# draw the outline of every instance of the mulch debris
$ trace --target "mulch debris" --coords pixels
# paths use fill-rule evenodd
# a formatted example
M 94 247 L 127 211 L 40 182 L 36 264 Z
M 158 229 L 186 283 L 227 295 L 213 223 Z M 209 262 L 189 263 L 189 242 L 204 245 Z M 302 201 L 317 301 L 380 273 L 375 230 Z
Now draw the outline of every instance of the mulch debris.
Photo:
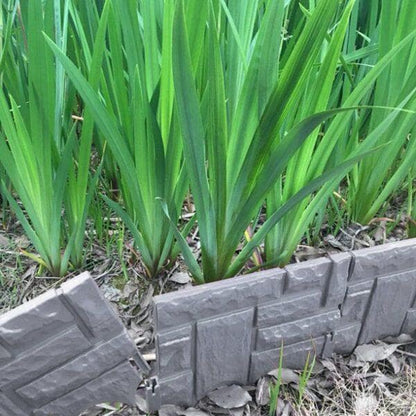
M 358 347 L 350 357 L 335 355 L 330 359 L 317 360 L 299 405 L 299 388 L 300 372 L 288 369 L 281 369 L 281 388 L 276 411 L 272 416 L 389 416 L 416 416 L 416 342 L 408 337 L 399 337 Z M 143 278 L 144 271 L 134 250 L 128 248 L 133 246 L 132 240 L 126 242 L 123 257 L 117 252 L 111 253 L 94 243 L 90 245 L 85 270 L 89 270 L 122 320 L 138 347 L 152 365 L 155 359 L 153 319 L 152 314 L 152 295 L 181 290 L 193 285 L 180 260 L 158 279 L 151 281 Z M 30 243 L 23 235 L 22 230 L 17 227 L 4 231 L 0 230 L 0 314 L 9 310 L 62 283 L 63 279 L 47 276 L 39 276 L 39 266 L 22 254 L 22 250 L 31 251 Z M 276 379 L 279 373 L 277 368 L 250 386 L 224 386 L 212 392 L 195 406 L 187 409 L 176 406 L 162 406 L 159 416 L 205 416 L 209 415 L 248 416 L 269 416 L 270 386 Z M 327 254 L 363 248 L 403 239 L 406 233 L 406 218 L 400 217 L 393 225 L 388 217 L 376 219 L 368 225 L 351 224 L 333 235 L 323 232 L 320 241 L 315 247 L 304 239 L 292 257 L 293 263 L 320 257 Z M 119 404 L 101 404 L 83 413 L 84 416 L 136 416 L 148 414 L 142 395 L 138 394 L 136 407 L 130 407 Z M 196 256 L 199 247 L 196 232 L 193 237 Z

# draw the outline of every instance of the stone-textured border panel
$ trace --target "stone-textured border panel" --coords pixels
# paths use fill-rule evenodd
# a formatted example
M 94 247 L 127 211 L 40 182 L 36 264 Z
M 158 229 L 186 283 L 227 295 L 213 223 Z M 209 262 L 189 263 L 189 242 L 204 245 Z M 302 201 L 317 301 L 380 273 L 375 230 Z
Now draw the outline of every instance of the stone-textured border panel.
M 129 358 L 138 354 L 135 346 L 119 319 L 105 299 L 95 283 L 87 272 L 62 284 L 60 289 L 52 290 L 0 316 L 0 416 L 75 416 L 88 407 L 104 401 L 120 401 L 134 405 L 136 389 L 141 379 L 141 373 L 129 363 Z
M 160 380 L 161 404 L 192 405 L 211 390 L 224 384 L 253 382 L 260 376 L 277 367 L 281 345 L 284 349 L 284 366 L 301 369 L 309 351 L 323 357 L 336 353 L 350 354 L 357 345 L 403 332 L 416 333 L 416 238 L 348 253 L 343 253 L 287 266 L 283 269 L 273 269 L 154 297 L 158 373 Z

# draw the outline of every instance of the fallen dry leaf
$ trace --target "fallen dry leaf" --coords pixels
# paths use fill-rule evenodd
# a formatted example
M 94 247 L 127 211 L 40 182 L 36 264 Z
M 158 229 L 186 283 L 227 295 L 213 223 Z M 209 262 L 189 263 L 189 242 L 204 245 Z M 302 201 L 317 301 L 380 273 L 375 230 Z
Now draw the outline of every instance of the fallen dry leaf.
M 222 387 L 209 393 L 208 396 L 209 399 L 218 406 L 227 409 L 237 408 L 241 407 L 245 405 L 251 401 L 251 397 L 249 393 L 241 387 L 237 385 L 232 385 L 228 387 Z
M 382 342 L 376 344 L 370 344 L 358 346 L 353 353 L 358 361 L 371 362 L 376 362 L 387 359 L 389 357 L 397 350 L 399 344 L 391 344 L 389 345 Z
M 296 383 L 296 385 L 299 381 L 299 376 L 294 370 L 286 368 L 282 368 L 281 371 L 281 384 L 285 384 Z M 279 370 L 277 369 L 269 372 L 268 375 L 270 375 L 276 378 L 277 380 L 279 377 Z
M 245 408 L 245 406 L 242 406 L 242 407 L 231 409 L 229 409 L 229 414 L 232 416 L 243 416 Z
M 209 416 L 209 413 L 206 412 L 195 408 L 191 407 L 185 410 L 180 413 L 180 416 Z
M 180 416 L 183 412 L 184 411 L 181 407 L 174 405 L 163 405 L 158 412 L 159 414 L 159 416 Z
M 186 284 L 191 282 L 191 278 L 188 273 L 180 272 L 176 272 L 178 273 L 174 273 L 168 280 L 179 284 Z
M 270 401 L 270 381 L 267 377 L 263 377 L 261 378 L 260 378 L 257 384 L 256 391 L 255 395 L 256 403 L 261 406 L 267 405 Z

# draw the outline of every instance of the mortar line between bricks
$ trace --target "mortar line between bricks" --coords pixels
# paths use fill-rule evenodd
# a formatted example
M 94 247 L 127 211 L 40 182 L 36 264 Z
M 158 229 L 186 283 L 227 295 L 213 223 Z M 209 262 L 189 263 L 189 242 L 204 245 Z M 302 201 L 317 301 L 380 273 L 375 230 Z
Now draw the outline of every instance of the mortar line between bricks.
M 20 359 L 20 358 L 30 354 L 43 347 L 50 343 L 50 342 L 55 340 L 63 336 L 74 327 L 73 325 L 69 326 L 65 326 L 62 330 L 54 333 L 53 336 L 47 338 L 37 342 L 37 343 L 33 342 L 30 347 L 30 348 L 22 350 L 17 354 L 15 354 L 12 361 Z M 11 364 L 10 362 L 6 364 L 2 367 L 7 367 Z
M 36 381 L 44 377 L 50 373 L 52 373 L 62 367 L 64 367 L 72 362 L 85 355 L 95 350 L 110 341 L 116 337 L 106 338 L 101 340 L 96 344 L 91 344 L 91 346 L 77 355 L 73 357 L 69 358 L 62 363 L 58 364 L 36 376 L 36 377 L 22 383 L 18 381 L 9 383 L 2 387 L 5 389 L 2 391 L 9 391 L 18 390 L 23 387 Z M 64 331 L 59 333 L 56 338 L 60 337 L 67 331 Z M 116 366 L 120 365 L 123 361 L 120 361 Z M 103 372 L 111 370 L 107 369 Z
M 199 322 L 197 321 L 193 321 L 182 324 L 181 324 L 177 326 L 171 327 L 157 331 L 155 328 L 155 333 L 159 335 L 167 336 L 171 334 L 173 334 L 186 328 L 187 328 L 195 322 Z
M 284 295 L 280 294 L 278 298 L 264 302 L 260 303 L 256 305 L 242 308 L 234 309 L 230 311 L 221 313 L 217 315 L 209 315 L 203 318 L 199 319 L 193 319 L 179 325 L 175 326 L 170 326 L 156 331 L 157 334 L 162 335 L 173 333 L 191 325 L 191 326 L 197 323 L 201 323 L 215 319 L 220 318 L 227 317 L 231 315 L 250 310 L 254 307 L 258 308 L 261 307 L 266 307 L 297 300 L 299 298 L 303 297 L 304 292 L 300 291 Z M 309 294 L 318 294 L 322 293 L 321 292 L 318 286 L 316 289 L 312 289 Z M 333 307 L 329 308 L 321 308 L 318 310 L 332 310 Z
M 398 333 L 402 334 L 403 333 L 403 329 L 404 325 L 405 324 L 409 309 L 408 309 L 404 315 L 404 316 L 403 320 L 400 326 L 400 332 Z
M 331 307 L 326 307 L 318 309 L 315 312 L 317 313 L 312 313 L 299 318 L 293 320 L 293 319 L 276 324 L 274 324 L 266 326 L 257 326 L 258 331 L 259 330 L 265 330 L 273 328 L 275 328 L 286 325 L 295 324 L 298 322 L 304 321 L 306 319 L 313 319 L 319 317 L 323 315 L 326 315 L 332 312 L 338 312 L 339 310 L 337 306 L 329 306 Z
M 356 260 L 356 256 L 354 252 L 352 251 L 348 251 L 348 253 L 350 256 L 350 263 L 348 269 L 347 283 L 350 282 L 351 279 L 355 270 Z
M 324 331 L 320 330 L 316 331 L 310 331 L 303 335 L 297 339 L 295 338 L 290 341 L 286 340 L 289 339 L 284 337 L 279 335 L 279 336 L 274 342 L 278 345 L 283 340 L 285 347 L 287 347 L 301 343 L 305 341 L 310 338 L 311 339 L 317 339 L 323 337 L 324 339 L 327 333 L 336 331 L 339 327 L 340 318 L 335 318 L 332 322 L 330 321 L 326 330 Z M 277 349 L 275 347 L 270 348 L 270 345 L 259 345 L 255 351 L 259 353 Z
M 374 280 L 375 279 L 383 279 L 381 278 L 400 276 L 400 275 L 405 273 L 414 272 L 416 273 L 416 267 L 414 266 L 412 267 L 406 268 L 401 270 L 393 271 L 386 273 L 374 276 L 371 276 L 367 278 L 361 279 L 359 278 L 352 281 L 349 281 L 351 287 L 352 286 L 362 283 Z
M 252 331 L 251 338 L 250 351 L 248 363 L 248 369 L 246 378 L 246 382 L 247 384 L 250 382 L 251 376 L 252 352 L 255 351 L 255 350 L 257 342 L 258 330 L 258 324 L 257 320 L 258 314 L 258 306 L 255 306 L 254 309 L 252 325 Z
M 55 402 L 64 397 L 80 389 L 99 378 L 104 376 L 114 370 L 122 364 L 129 361 L 125 358 L 121 360 L 115 365 L 109 369 L 107 369 L 95 377 L 91 378 L 87 381 L 76 387 L 66 391 L 66 392 L 58 396 L 56 396 L 51 400 L 41 405 L 40 409 L 46 406 L 51 403 Z
M 27 403 L 25 399 L 19 395 L 13 390 L 5 389 L 0 389 L 0 392 L 4 393 L 5 395 L 16 407 L 31 416 L 33 408 Z
M 193 372 L 191 367 L 190 369 L 186 369 L 181 371 L 176 372 L 170 375 L 164 377 L 160 377 L 159 383 L 160 381 L 163 383 L 168 382 L 172 382 L 170 381 L 175 380 L 181 376 L 188 375 L 188 374 Z
M 286 354 L 288 349 L 292 347 L 296 347 L 300 345 L 305 344 L 309 342 L 311 346 L 316 347 L 316 341 L 320 339 L 325 340 L 325 334 L 326 336 L 325 332 L 324 334 L 313 336 L 312 335 L 299 341 L 294 342 L 286 344 L 283 345 L 284 351 Z M 280 351 L 281 347 L 281 343 L 280 346 L 263 350 L 257 350 L 253 351 L 253 354 L 262 354 L 274 351 Z
M 193 324 L 198 323 L 203 323 L 214 319 L 225 318 L 226 318 L 232 315 L 247 311 L 252 310 L 254 306 L 250 306 L 242 308 L 234 309 L 230 311 L 218 314 L 219 315 L 210 315 L 201 319 L 196 319 L 190 322 Z M 262 306 L 262 303 L 261 305 L 258 306 Z
M 89 341 L 93 344 L 95 339 L 94 335 L 92 331 L 79 314 L 75 307 L 71 303 L 65 296 L 61 288 L 56 290 L 58 300 L 62 303 L 65 308 L 70 312 L 74 319 L 76 324 L 85 337 Z
M 400 327 L 400 333 L 403 333 L 403 328 L 406 321 L 407 316 L 410 310 L 414 309 L 414 304 L 416 300 L 416 291 L 414 288 L 414 293 L 411 302 L 410 302 L 405 314 L 404 315 L 402 323 Z
M 115 337 L 106 338 L 101 340 L 97 343 L 92 345 L 83 351 L 59 364 L 52 367 L 36 376 L 29 381 L 23 382 L 24 383 L 18 381 L 9 383 L 3 387 L 9 391 L 9 389 L 16 390 L 20 389 L 20 388 L 32 383 L 37 380 L 40 379 L 48 374 L 53 372 L 69 364 L 73 361 L 78 359 L 78 358 L 91 352 L 113 339 Z M 65 331 L 62 331 L 57 335 L 53 338 L 58 338 L 63 336 L 69 330 L 66 327 Z M 50 338 L 41 345 L 45 344 L 51 340 Z M 29 352 L 33 350 L 29 350 L 25 352 Z M 37 348 L 40 346 L 38 345 L 35 347 Z
M 27 385 L 32 383 L 37 380 L 57 370 L 62 367 L 64 367 L 72 362 L 85 355 L 99 348 L 108 342 L 122 334 L 117 334 L 119 335 L 104 338 L 99 340 L 96 344 L 91 344 L 91 346 L 84 350 L 80 352 L 76 355 L 68 359 L 63 362 L 52 367 L 48 370 L 43 372 L 32 379 L 23 383 L 19 382 L 13 382 L 9 383 L 4 386 L 6 389 L 10 389 L 17 390 Z M 62 331 L 56 336 L 53 338 L 59 338 L 67 332 L 68 328 L 64 331 Z M 123 362 L 124 361 L 120 361 L 116 366 Z M 50 341 L 50 337 L 49 339 L 46 341 Z M 108 369 L 103 371 L 109 371 Z
M 16 355 L 11 345 L 2 338 L 0 336 L 0 346 L 10 355 L 12 359 L 14 359 Z
M 374 281 L 366 306 L 363 316 L 361 320 L 361 327 L 359 333 L 357 337 L 357 345 L 358 345 L 362 342 L 360 341 L 363 331 L 364 327 L 366 323 L 367 318 L 376 292 L 378 283 L 378 278 L 375 278 Z
M 156 305 L 160 305 L 160 301 L 168 302 L 173 300 L 194 298 L 194 297 L 202 295 L 208 292 L 215 291 L 219 289 L 224 290 L 229 289 L 236 285 L 240 285 L 240 282 L 249 277 L 252 279 L 258 278 L 262 278 L 262 282 L 269 279 L 282 278 L 280 273 L 285 274 L 286 272 L 284 268 L 277 268 L 268 269 L 261 271 L 254 272 L 249 274 L 236 276 L 231 279 L 225 279 L 204 284 L 202 290 L 200 286 L 194 286 L 188 289 L 183 293 L 185 291 L 176 291 L 164 293 L 154 296 L 154 301 Z
M 343 316 L 343 309 L 346 302 L 349 287 L 348 284 L 353 274 L 355 267 L 356 258 L 354 253 L 350 250 L 348 253 L 350 257 L 350 261 L 348 266 L 346 283 L 343 297 L 341 303 L 336 306 L 338 307 L 340 314 L 340 318 L 344 317 Z M 331 256 L 329 256 L 334 263 L 335 263 Z
M 192 401 L 194 402 L 196 401 L 197 393 L 197 377 L 196 373 L 197 359 L 197 322 L 194 322 L 192 326 L 191 341 L 192 343 L 191 348 L 191 359 L 192 381 Z
M 290 274 L 291 276 L 292 274 L 292 272 L 285 267 L 283 269 L 285 273 L 284 274 L 282 280 L 281 289 L 281 293 L 280 295 L 281 297 L 285 295 L 289 287 Z
M 344 309 L 347 299 L 348 295 L 349 287 L 350 286 L 346 285 L 344 294 L 342 302 L 338 306 L 338 310 L 339 308 L 341 319 L 344 315 Z
M 295 301 L 300 301 L 305 295 L 305 291 L 298 291 L 300 292 L 295 292 L 284 295 L 285 296 L 282 295 L 275 299 L 266 301 L 258 304 L 259 305 L 256 305 L 257 308 L 266 307 L 272 306 Z M 319 287 L 317 287 L 310 290 L 308 290 L 308 296 L 317 295 L 317 296 L 321 294 L 321 291 Z
M 13 390 L 18 390 L 23 387 L 32 383 L 39 379 L 40 379 L 48 374 L 53 372 L 61 367 L 63 367 L 68 364 L 72 361 L 77 359 L 81 356 L 90 352 L 96 348 L 93 344 L 92 346 L 75 356 L 68 359 L 61 363 L 50 368 L 46 371 L 44 371 L 32 378 L 28 381 L 24 381 L 23 383 L 19 380 L 10 382 L 4 385 L 3 386 L 4 390 L 10 391 Z
M 416 308 L 416 288 L 414 291 L 414 295 L 411 302 L 410 301 L 410 305 L 409 309 L 413 309 Z
M 329 269 L 325 278 L 323 286 L 321 290 L 320 307 L 323 308 L 326 306 L 327 302 L 328 295 L 330 290 L 330 286 L 334 275 L 337 271 L 337 263 L 332 259 L 330 255 L 329 255 L 328 259 L 329 258 L 331 262 Z

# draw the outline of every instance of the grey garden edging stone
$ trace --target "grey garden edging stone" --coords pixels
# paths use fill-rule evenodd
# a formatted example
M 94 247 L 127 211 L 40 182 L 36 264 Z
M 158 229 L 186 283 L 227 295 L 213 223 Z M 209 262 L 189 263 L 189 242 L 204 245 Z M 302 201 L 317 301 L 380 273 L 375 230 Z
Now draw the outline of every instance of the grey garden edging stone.
M 309 351 L 323 357 L 336 353 L 351 353 L 357 345 L 399 333 L 416 333 L 416 239 L 345 253 L 222 281 L 154 297 L 156 331 L 157 367 L 154 376 L 146 381 L 146 396 L 150 410 L 155 410 L 162 404 L 192 405 L 216 387 L 227 384 L 252 382 L 277 366 L 281 345 L 284 345 L 284 367 L 301 368 Z M 0 317 L 0 416 L 75 416 L 89 406 L 105 401 L 120 401 L 134 405 L 137 386 L 150 369 L 137 350 L 122 324 L 87 272 L 61 285 L 61 289 L 51 290 Z M 130 364 L 129 358 L 133 358 L 139 368 Z
M 352 352 L 357 345 L 388 336 L 416 332 L 416 239 L 412 239 L 290 265 L 282 269 L 274 269 L 183 290 L 154 297 L 157 363 L 162 404 L 192 405 L 214 388 L 227 384 L 252 382 L 262 375 L 277 367 L 282 342 L 284 346 L 284 367 L 301 368 L 309 351 L 323 357 L 335 352 L 347 354 Z
M 63 284 L 60 289 L 50 290 L 42 295 L 0 316 L 0 416 L 75 416 L 88 407 L 106 401 L 120 401 L 134 405 L 136 389 L 142 378 L 142 372 L 129 363 L 129 358 L 134 357 L 145 372 L 147 370 L 126 330 L 88 273 L 83 274 Z

